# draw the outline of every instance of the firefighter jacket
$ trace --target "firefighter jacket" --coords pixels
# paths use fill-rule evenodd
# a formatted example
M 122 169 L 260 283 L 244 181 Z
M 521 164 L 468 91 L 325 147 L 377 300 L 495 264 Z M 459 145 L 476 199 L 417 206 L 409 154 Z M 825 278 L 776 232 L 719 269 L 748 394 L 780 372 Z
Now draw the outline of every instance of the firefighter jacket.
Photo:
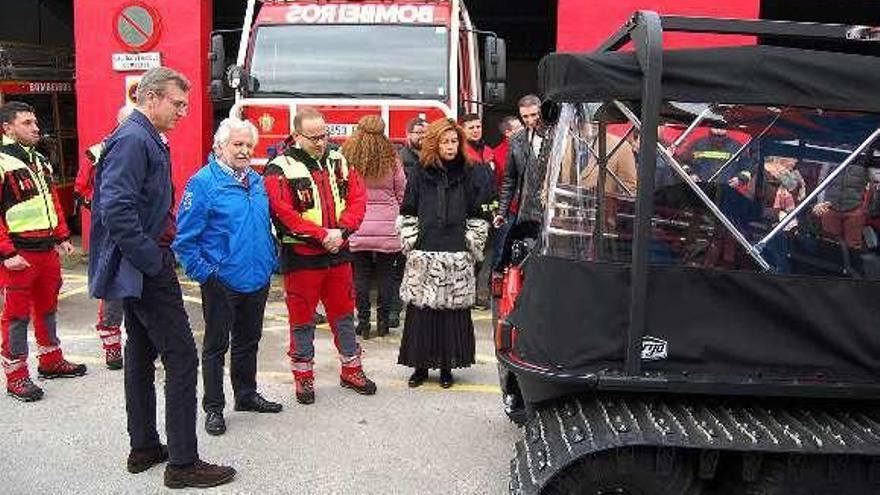
M 336 149 L 329 150 L 319 159 L 313 158 L 300 148 L 292 148 L 287 153 L 278 156 L 267 165 L 264 173 L 266 186 L 277 237 L 281 244 L 281 271 L 285 273 L 301 269 L 325 268 L 348 262 L 350 257 L 347 242 L 348 237 L 358 229 L 365 215 L 366 201 L 365 187 L 362 178 L 354 170 L 349 168 L 343 155 Z M 338 252 L 334 254 L 327 251 L 322 244 L 328 233 L 328 229 L 341 229 L 346 241 Z
M 33 149 L 28 149 L 4 136 L 0 148 L 0 214 L 0 259 L 7 259 L 16 255 L 18 250 L 31 251 L 47 251 L 52 249 L 59 243 L 67 240 L 70 235 L 53 181 L 52 169 L 47 158 Z
M 74 195 L 76 200 L 86 208 L 90 208 L 93 194 L 95 170 L 102 154 L 104 150 L 105 141 L 102 141 L 90 147 L 85 152 L 88 162 L 81 164 L 78 170 L 74 186 Z

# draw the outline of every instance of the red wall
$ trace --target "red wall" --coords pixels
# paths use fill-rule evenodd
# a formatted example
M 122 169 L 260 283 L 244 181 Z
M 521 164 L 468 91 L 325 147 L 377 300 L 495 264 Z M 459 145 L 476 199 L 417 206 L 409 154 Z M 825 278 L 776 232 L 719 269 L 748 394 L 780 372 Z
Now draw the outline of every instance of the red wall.
M 169 134 L 175 191 L 178 198 L 187 180 L 204 162 L 210 147 L 212 128 L 212 113 L 208 90 L 210 76 L 207 56 L 212 20 L 211 2 L 191 0 L 140 0 L 140 3 L 153 7 L 161 18 L 161 30 L 157 44 L 147 50 L 160 52 L 162 64 L 182 72 L 191 82 L 189 115 Z M 74 0 L 76 67 L 77 123 L 81 162 L 85 160 L 85 150 L 102 139 L 115 125 L 116 112 L 125 102 L 125 75 L 138 75 L 144 72 L 115 72 L 112 67 L 112 54 L 127 51 L 114 35 L 116 28 L 114 22 L 115 14 L 121 7 L 130 4 L 132 0 Z M 84 246 L 88 228 L 84 223 Z
M 558 20 L 557 51 L 590 51 L 594 49 L 622 26 L 636 10 L 652 10 L 661 14 L 718 17 L 745 18 L 759 19 L 760 0 L 729 0 L 725 2 L 715 2 L 704 0 L 603 0 L 587 1 L 583 0 L 558 0 Z M 684 34 L 666 35 L 664 42 L 665 47 L 697 46 L 707 44 L 707 37 L 702 35 Z M 719 39 L 729 43 L 742 43 L 744 39 L 726 36 Z

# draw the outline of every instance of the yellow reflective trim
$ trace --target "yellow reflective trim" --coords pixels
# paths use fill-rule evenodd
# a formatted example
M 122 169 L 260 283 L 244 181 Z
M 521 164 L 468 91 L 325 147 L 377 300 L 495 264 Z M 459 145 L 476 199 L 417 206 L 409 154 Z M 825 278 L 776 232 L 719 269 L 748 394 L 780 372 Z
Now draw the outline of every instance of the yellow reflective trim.
M 704 150 L 706 151 L 697 151 L 693 153 L 694 159 L 708 159 L 725 160 L 729 159 L 733 155 L 730 152 L 724 151 Z
M 307 166 L 303 163 L 285 155 L 277 158 L 271 162 L 280 168 L 285 178 L 289 180 L 296 179 L 308 179 L 311 187 L 314 203 L 312 208 L 300 213 L 303 218 L 317 225 L 323 226 L 323 213 L 320 193 Z M 334 163 L 339 163 L 342 168 L 343 178 L 348 179 L 348 168 L 344 156 L 337 151 L 331 151 L 328 156 L 328 174 L 330 179 L 331 191 L 335 206 L 335 214 L 337 222 L 346 205 L 345 198 L 341 197 L 335 178 Z M 286 235 L 281 238 L 282 243 L 295 244 L 304 242 L 303 240 L 293 236 Z
M 104 147 L 104 143 L 102 142 L 87 148 L 93 159 L 93 163 L 97 163 L 102 155 Z
M 29 175 L 36 185 L 38 190 L 37 195 L 24 201 L 14 204 L 7 209 L 5 217 L 10 234 L 37 230 L 45 230 L 54 229 L 58 224 L 58 219 L 51 190 L 42 173 L 34 173 L 29 166 L 20 160 L 10 155 L 0 154 L 0 172 L 4 177 L 6 173 L 21 169 L 26 170 Z

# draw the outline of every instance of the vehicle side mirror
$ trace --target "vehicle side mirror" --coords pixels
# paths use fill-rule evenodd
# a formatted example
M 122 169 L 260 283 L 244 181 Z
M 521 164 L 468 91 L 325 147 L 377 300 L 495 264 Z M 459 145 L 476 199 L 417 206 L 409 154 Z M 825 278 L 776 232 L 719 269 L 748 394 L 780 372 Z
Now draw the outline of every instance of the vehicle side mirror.
M 210 96 L 212 101 L 218 102 L 224 99 L 224 85 L 221 79 L 213 79 L 210 84 Z
M 484 79 L 487 81 L 493 81 L 502 82 L 506 80 L 506 44 L 505 39 L 492 35 L 486 37 L 484 44 L 484 52 L 483 56 L 484 70 Z
M 486 81 L 484 86 L 483 99 L 484 103 L 492 105 L 496 104 L 500 104 L 504 102 L 506 98 L 506 82 L 490 81 Z
M 225 54 L 224 39 L 221 34 L 214 34 L 211 38 L 211 48 L 209 56 L 211 71 L 211 80 L 219 80 L 223 78 L 225 63 Z

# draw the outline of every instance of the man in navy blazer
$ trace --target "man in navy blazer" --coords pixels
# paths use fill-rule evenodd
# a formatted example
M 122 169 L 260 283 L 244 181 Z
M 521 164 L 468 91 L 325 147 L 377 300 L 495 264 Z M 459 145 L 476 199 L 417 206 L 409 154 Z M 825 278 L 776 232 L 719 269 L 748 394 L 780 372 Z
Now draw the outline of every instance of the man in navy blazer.
M 89 272 L 90 296 L 103 299 L 123 299 L 127 334 L 124 363 L 126 407 L 131 449 L 127 465 L 129 472 L 138 473 L 167 460 L 163 483 L 170 488 L 215 486 L 231 481 L 236 474 L 233 468 L 210 464 L 199 460 L 196 433 L 196 408 L 197 354 L 175 269 L 175 259 L 170 247 L 175 231 L 169 148 L 163 133 L 173 128 L 187 114 L 189 82 L 185 77 L 170 68 L 158 67 L 145 73 L 138 86 L 136 107 L 131 116 L 107 140 L 104 155 L 96 171 L 93 199 Z M 166 375 L 165 398 L 167 449 L 161 442 L 156 428 L 155 361 L 160 355 L 163 361 Z

